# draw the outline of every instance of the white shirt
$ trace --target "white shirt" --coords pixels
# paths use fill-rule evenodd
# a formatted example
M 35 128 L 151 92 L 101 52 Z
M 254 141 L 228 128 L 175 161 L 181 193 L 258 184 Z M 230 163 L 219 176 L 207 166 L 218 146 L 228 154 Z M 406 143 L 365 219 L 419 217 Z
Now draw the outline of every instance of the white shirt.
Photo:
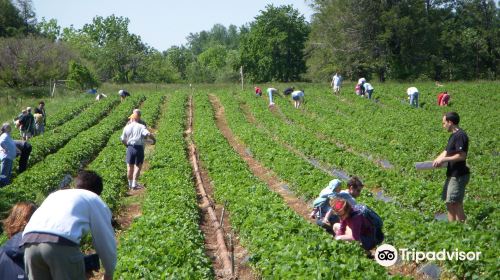
M 93 239 L 93 244 L 102 262 L 107 274 L 112 275 L 115 268 L 117 259 L 116 244 L 114 233 L 111 223 L 111 211 L 101 199 L 98 195 L 90 191 L 82 189 L 68 189 L 57 191 L 49 195 L 38 209 L 34 213 L 24 230 L 23 236 L 30 232 L 47 233 L 63 237 L 80 245 L 81 237 L 90 231 Z
M 293 91 L 291 95 L 293 97 L 299 96 L 300 97 L 304 97 L 304 92 L 300 91 Z
M 120 138 L 122 142 L 123 141 L 126 141 L 127 146 L 128 145 L 144 145 L 144 137 L 148 136 L 150 133 L 146 128 L 145 126 L 135 121 L 133 121 L 125 126 L 125 127 Z
M 410 95 L 417 94 L 419 93 L 417 88 L 415 87 L 411 87 L 407 89 L 407 94 Z
M 367 90 L 368 91 L 369 90 L 373 90 L 374 89 L 372 85 L 369 83 L 364 83 L 364 85 L 363 85 L 366 91 Z

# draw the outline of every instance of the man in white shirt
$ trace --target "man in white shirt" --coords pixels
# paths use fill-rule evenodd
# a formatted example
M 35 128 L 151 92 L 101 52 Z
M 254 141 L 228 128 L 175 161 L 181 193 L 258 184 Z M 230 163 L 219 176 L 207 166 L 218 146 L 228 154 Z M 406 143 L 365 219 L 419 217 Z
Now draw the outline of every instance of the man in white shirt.
M 335 73 L 335 74 L 332 78 L 331 86 L 333 87 L 333 93 L 336 94 L 340 94 L 341 84 L 342 86 L 342 80 L 343 80 L 341 75 L 337 73 Z
M 104 280 L 112 280 L 117 260 L 116 242 L 111 222 L 111 211 L 99 196 L 103 189 L 102 178 L 96 173 L 92 171 L 81 171 L 76 178 L 76 188 L 57 191 L 49 195 L 34 213 L 24 230 L 21 245 L 25 247 L 25 254 L 24 258 L 26 273 L 30 279 L 71 279 L 82 280 L 86 279 L 84 257 L 79 247 L 82 236 L 90 231 L 95 249 L 101 260 L 105 271 Z
M 409 101 L 411 106 L 418 108 L 418 102 L 419 92 L 417 88 L 415 87 L 411 87 L 407 89 L 407 94 L 410 101 Z
M 140 188 L 137 182 L 144 159 L 144 138 L 148 137 L 152 139 L 154 144 L 155 140 L 156 141 L 154 137 L 146 128 L 143 124 L 139 123 L 140 117 L 137 113 L 134 113 L 129 117 L 130 121 L 125 127 L 120 138 L 123 144 L 127 146 L 126 158 L 127 166 L 127 175 L 130 189 L 136 189 Z

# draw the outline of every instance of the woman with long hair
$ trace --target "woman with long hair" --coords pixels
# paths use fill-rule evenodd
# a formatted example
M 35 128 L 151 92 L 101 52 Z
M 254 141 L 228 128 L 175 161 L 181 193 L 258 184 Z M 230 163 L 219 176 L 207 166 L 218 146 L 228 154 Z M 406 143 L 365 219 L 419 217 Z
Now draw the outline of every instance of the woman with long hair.
M 37 208 L 35 204 L 31 202 L 18 202 L 11 209 L 7 218 L 3 222 L 3 229 L 9 239 L 4 246 L 0 247 L 0 279 L 22 279 L 27 278 L 24 271 L 24 249 L 20 247 L 23 231 L 26 225 Z

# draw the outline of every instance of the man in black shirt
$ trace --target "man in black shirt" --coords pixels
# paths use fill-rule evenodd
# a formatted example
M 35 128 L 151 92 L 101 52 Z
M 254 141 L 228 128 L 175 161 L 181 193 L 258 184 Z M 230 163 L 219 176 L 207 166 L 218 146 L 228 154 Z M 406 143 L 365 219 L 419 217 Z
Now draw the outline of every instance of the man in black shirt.
M 460 119 L 459 115 L 455 112 L 448 112 L 443 117 L 442 122 L 443 126 L 448 132 L 452 133 L 448 141 L 446 148 L 433 162 L 433 167 L 438 167 L 447 162 L 447 178 L 443 188 L 442 199 L 446 202 L 448 213 L 448 220 L 464 222 L 466 218 L 463 207 L 463 200 L 466 186 L 469 181 L 470 175 L 470 171 L 466 164 L 469 143 L 467 134 L 458 126 Z

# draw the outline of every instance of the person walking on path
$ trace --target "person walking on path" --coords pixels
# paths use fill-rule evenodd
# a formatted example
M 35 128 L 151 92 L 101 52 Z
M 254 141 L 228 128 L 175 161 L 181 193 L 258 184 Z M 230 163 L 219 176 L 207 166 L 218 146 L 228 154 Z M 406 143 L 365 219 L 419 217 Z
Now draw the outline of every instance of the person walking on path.
M 370 83 L 366 82 L 363 85 L 364 90 L 366 94 L 366 96 L 369 100 L 370 98 L 371 100 L 372 96 L 374 89 L 372 85 Z
M 40 101 L 39 104 L 39 106 L 34 110 L 35 115 L 39 114 L 42 117 L 38 116 L 38 119 L 35 119 L 35 135 L 39 135 L 43 134 L 45 129 L 46 123 L 46 119 L 47 115 L 46 114 L 45 105 L 44 101 Z
M 24 230 L 21 244 L 25 247 L 25 263 L 26 273 L 30 279 L 71 279 L 82 280 L 86 279 L 84 257 L 79 247 L 82 237 L 89 232 L 91 233 L 94 247 L 102 262 L 105 271 L 104 280 L 112 279 L 117 260 L 116 240 L 111 223 L 112 218 L 111 211 L 99 196 L 102 192 L 103 188 L 102 178 L 94 171 L 80 171 L 75 180 L 75 189 L 65 189 L 54 192 L 47 197 L 33 215 Z
M 127 174 L 129 189 L 137 189 L 142 187 L 137 184 L 138 178 L 141 170 L 144 159 L 144 138 L 148 137 L 152 139 L 154 144 L 156 140 L 152 134 L 148 131 L 144 125 L 139 123 L 140 117 L 135 113 L 129 117 L 130 121 L 125 127 L 120 138 L 123 144 L 127 147 L 126 156 L 127 170 Z
M 410 87 L 407 89 L 407 93 L 409 100 L 409 102 L 412 107 L 418 108 L 419 91 L 418 90 L 416 87 Z
M 465 222 L 466 218 L 463 207 L 463 201 L 465 192 L 465 188 L 469 181 L 470 177 L 470 171 L 466 164 L 466 160 L 468 151 L 469 143 L 468 135 L 458 126 L 460 118 L 457 112 L 448 112 L 443 116 L 442 121 L 443 128 L 451 133 L 446 148 L 433 162 L 433 166 L 438 167 L 447 162 L 446 180 L 443 187 L 442 198 L 446 203 L 448 214 L 448 219 L 450 222 L 455 221 Z
M 26 110 L 23 110 L 21 115 L 19 119 L 19 123 L 21 132 L 22 139 L 26 141 L 33 137 L 35 129 L 35 121 L 34 117 L 31 113 L 31 107 L 27 107 Z
M 291 94 L 292 98 L 294 101 L 294 106 L 297 110 L 299 108 L 302 103 L 303 103 L 305 98 L 304 96 L 304 92 L 299 90 L 295 91 L 294 90 Z
M 30 202 L 17 202 L 11 209 L 7 218 L 3 222 L 3 228 L 9 240 L 0 248 L 0 279 L 24 279 L 28 277 L 25 273 L 24 258 L 24 248 L 21 247 L 22 235 L 24 229 L 36 209 L 36 205 Z
M 9 184 L 13 166 L 13 162 L 16 156 L 16 146 L 11 136 L 11 127 L 9 123 L 4 123 L 1 128 L 0 141 L 0 188 L 5 186 Z
M 341 87 L 343 79 L 341 75 L 340 75 L 337 71 L 334 76 L 332 78 L 331 85 L 333 90 L 333 94 L 340 94 Z

